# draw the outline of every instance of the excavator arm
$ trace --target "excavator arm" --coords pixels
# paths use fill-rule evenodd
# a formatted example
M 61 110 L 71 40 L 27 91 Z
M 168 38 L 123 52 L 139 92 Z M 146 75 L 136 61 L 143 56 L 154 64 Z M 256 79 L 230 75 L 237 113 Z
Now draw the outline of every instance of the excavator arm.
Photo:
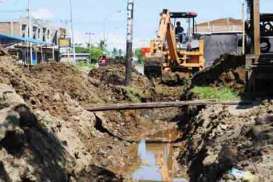
M 159 30 L 158 30 L 156 39 L 154 40 L 152 40 L 151 45 L 152 54 L 157 54 L 155 53 L 161 54 L 159 53 L 163 54 L 164 50 L 164 45 L 166 41 L 167 43 L 168 49 L 170 57 L 171 60 L 174 61 L 178 59 L 177 49 L 177 45 L 176 40 L 174 28 L 171 22 L 171 16 L 169 11 L 167 10 L 163 10 L 163 11 L 161 14 L 159 26 Z
M 191 33 L 190 40 L 183 48 L 178 48 L 178 43 L 176 39 L 175 28 L 172 20 L 176 21 L 176 19 L 187 19 L 193 22 L 197 14 L 193 12 L 171 12 L 165 9 L 160 15 L 159 29 L 158 29 L 156 38 L 150 42 L 150 52 L 145 56 L 144 73 L 147 76 L 151 78 L 156 77 L 161 77 L 165 73 L 170 72 L 178 70 L 180 71 L 182 70 L 187 73 L 191 74 L 195 71 L 198 71 L 204 67 L 205 60 L 204 59 L 204 41 L 200 39 L 194 41 L 199 45 L 191 49 L 192 43 L 192 38 L 195 32 L 194 22 L 193 25 L 193 29 Z

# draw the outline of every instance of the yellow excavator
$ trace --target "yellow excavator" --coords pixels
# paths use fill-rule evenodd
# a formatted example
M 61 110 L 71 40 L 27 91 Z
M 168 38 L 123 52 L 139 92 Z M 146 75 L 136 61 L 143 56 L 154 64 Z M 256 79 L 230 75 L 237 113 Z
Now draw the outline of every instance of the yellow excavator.
M 193 12 L 171 12 L 165 8 L 160 15 L 160 20 L 159 29 L 156 38 L 150 42 L 150 46 L 144 57 L 145 57 L 144 72 L 149 78 L 154 77 L 161 77 L 164 73 L 169 72 L 174 72 L 191 73 L 196 72 L 201 70 L 205 67 L 204 48 L 204 40 L 199 37 L 196 33 L 195 19 L 197 16 L 197 14 Z M 175 26 L 179 21 L 179 25 L 182 20 L 186 20 L 186 24 L 188 25 L 187 31 L 186 33 L 182 32 L 178 35 Z

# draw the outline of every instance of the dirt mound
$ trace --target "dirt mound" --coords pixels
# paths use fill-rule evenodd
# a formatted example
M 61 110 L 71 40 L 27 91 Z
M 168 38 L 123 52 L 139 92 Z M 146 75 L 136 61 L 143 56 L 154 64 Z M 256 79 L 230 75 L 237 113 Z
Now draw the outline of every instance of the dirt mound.
M 220 58 L 214 62 L 214 64 L 210 67 L 200 72 L 195 75 L 194 76 L 192 80 L 192 85 L 195 86 L 213 85 L 214 86 L 227 86 L 241 93 L 244 91 L 245 79 L 245 60 L 243 56 L 225 55 Z
M 120 163 L 124 164 L 131 158 L 127 151 L 130 145 L 127 142 L 119 141 L 105 133 L 100 132 L 95 126 L 97 116 L 85 110 L 83 106 L 86 103 L 96 103 L 100 102 L 99 96 L 91 89 L 96 88 L 89 81 L 88 77 L 76 70 L 73 66 L 62 64 L 53 63 L 40 65 L 29 68 L 20 65 L 16 65 L 9 57 L 0 59 L 0 83 L 8 85 L 15 90 L 18 95 L 15 100 L 16 103 L 19 97 L 35 113 L 35 116 L 43 128 L 52 132 L 66 152 L 70 155 L 75 163 L 73 166 L 73 175 L 77 177 L 87 166 L 94 165 L 102 166 L 112 170 L 122 165 Z M 47 160 L 46 153 L 43 157 Z M 60 182 L 65 180 L 56 180 Z M 45 146 L 50 148 L 46 143 Z M 4 103 L 2 107 L 6 107 Z M 114 157 L 118 160 L 113 160 Z M 97 152 L 100 150 L 104 152 Z
M 55 138 L 57 147 L 62 149 L 60 155 L 62 158 L 60 170 L 59 164 L 49 164 L 50 168 L 63 171 L 63 176 L 49 176 L 52 181 L 67 181 L 63 179 L 68 177 L 75 181 L 87 179 L 97 175 L 97 179 L 109 179 L 114 176 L 110 171 L 120 174 L 125 174 L 124 170 L 129 162 L 136 159 L 138 154 L 133 154 L 130 150 L 135 147 L 134 143 L 126 142 L 126 140 L 137 140 L 147 134 L 152 130 L 157 130 L 164 127 L 167 122 L 166 115 L 161 110 L 155 111 L 125 111 L 119 112 L 93 113 L 87 111 L 85 106 L 101 103 L 142 102 L 158 100 L 175 100 L 179 99 L 179 87 L 174 87 L 170 88 L 159 84 L 153 84 L 145 77 L 134 72 L 131 86 L 124 86 L 122 82 L 125 71 L 123 66 L 119 65 L 111 65 L 91 71 L 89 75 L 80 71 L 75 67 L 71 65 L 55 63 L 43 64 L 27 67 L 22 65 L 18 65 L 9 57 L 4 58 L 2 57 L 0 61 L 0 83 L 15 90 L 16 97 L 7 97 L 8 94 L 4 94 L 8 101 L 12 103 L 22 102 L 29 110 L 36 119 L 39 127 L 31 128 L 39 135 L 34 143 L 29 144 L 25 139 L 22 143 L 27 146 L 32 146 L 34 151 L 35 146 L 39 147 L 38 151 L 46 148 L 44 153 L 34 159 L 32 163 L 21 164 L 31 170 L 36 167 L 36 163 L 41 163 L 39 170 L 43 171 L 44 166 L 44 172 L 30 172 L 34 179 L 41 177 L 47 174 L 46 160 L 51 161 L 51 156 L 56 157 L 52 153 L 53 150 L 49 143 L 51 137 Z M 11 176 L 13 173 L 9 170 L 10 162 L 18 160 L 24 163 L 36 153 L 30 153 L 27 157 L 9 158 L 10 153 L 7 152 L 0 156 L 3 162 L 0 167 L 7 171 L 4 175 L 0 172 L 0 176 Z M 7 151 L 8 146 L 6 141 L 13 140 L 13 135 L 4 135 L 5 140 L 1 144 L 0 151 Z M 0 97 L 0 111 L 8 107 L 4 101 Z M 178 114 L 179 110 L 169 111 L 167 115 L 173 115 Z M 29 135 L 28 130 L 24 132 L 20 125 L 18 129 L 24 133 L 21 135 Z M 0 87 L 0 91 L 7 93 L 14 92 Z M 39 139 L 39 137 L 44 137 L 45 141 Z M 159 124 L 159 120 L 165 123 Z M 36 144 L 39 140 L 41 144 Z M 56 147 L 54 143 L 52 147 Z
M 135 71 L 132 72 L 132 78 L 131 85 L 126 87 L 124 84 L 125 74 L 125 66 L 121 64 L 117 64 L 113 65 L 109 65 L 101 67 L 97 69 L 91 70 L 89 74 L 89 77 L 97 87 L 101 90 L 100 94 L 104 94 L 104 98 L 108 98 L 107 102 L 119 102 L 123 101 L 140 102 L 151 99 L 152 98 L 153 88 L 150 82 L 146 77 L 139 74 Z
M 273 181 L 272 168 L 273 157 L 272 159 L 273 150 L 272 146 L 273 142 L 272 115 L 273 103 L 265 103 L 260 106 L 256 106 L 252 108 L 244 109 L 229 107 L 213 106 L 202 110 L 195 119 L 188 122 L 184 122 L 182 126 L 184 132 L 184 137 L 187 138 L 185 151 L 182 152 L 179 158 L 180 162 L 189 166 L 189 173 L 192 181 L 208 181 L 229 180 L 234 181 L 238 180 L 255 181 Z
M 78 161 L 83 162 L 80 158 L 82 157 L 80 152 L 77 157 L 72 151 L 70 146 L 74 141 L 70 138 L 65 137 L 60 130 L 67 130 L 61 127 L 61 121 L 56 121 L 50 120 L 49 115 L 41 117 L 42 113 L 37 111 L 33 112 L 26 104 L 22 98 L 9 86 L 4 84 L 0 84 L 0 103 L 1 107 L 0 114 L 0 167 L 1 171 L 0 176 L 0 180 L 7 181 L 68 181 L 74 179 L 82 179 L 85 168 L 84 169 L 85 164 L 79 165 Z M 91 169 L 96 169 L 94 173 L 90 170 L 89 170 L 92 174 L 93 179 L 103 179 L 103 173 L 106 177 L 112 173 L 104 169 L 94 166 Z M 110 178 L 118 179 L 113 173 Z M 76 148 L 81 144 L 73 143 Z M 59 125 L 58 127 L 54 127 L 54 125 Z M 84 160 L 88 160 L 87 156 Z M 73 132 L 72 135 L 77 133 Z M 81 150 L 85 151 L 82 147 Z M 86 162 L 91 162 L 90 160 Z
M 132 82 L 130 86 L 124 86 L 123 82 L 125 73 L 125 66 L 121 64 L 114 65 L 109 65 L 92 70 L 89 74 L 89 78 L 96 87 L 98 94 L 102 98 L 108 103 L 136 102 L 159 101 L 169 101 L 178 100 L 180 96 L 182 90 L 180 86 L 174 87 L 170 87 L 165 85 L 158 82 L 153 83 L 144 76 L 140 74 L 138 74 L 135 70 L 132 74 Z M 160 117 L 163 110 L 150 111 L 144 110 L 142 111 L 131 111 L 109 112 L 105 112 L 104 117 L 110 122 L 103 122 L 103 126 L 109 131 L 119 137 L 128 140 L 137 140 L 142 137 L 146 134 L 150 132 L 155 126 L 160 125 L 153 122 L 159 120 L 167 121 L 167 119 Z M 174 109 L 168 113 L 172 114 L 179 112 L 179 110 Z
M 61 92 L 65 91 L 73 99 L 78 101 L 82 105 L 90 103 L 98 103 L 103 101 L 97 97 L 96 93 L 96 89 L 93 85 L 84 74 L 75 67 L 70 65 L 58 63 L 52 63 L 50 64 L 40 64 L 29 69 L 24 70 L 30 77 L 38 79 L 42 82 L 47 84 L 55 90 Z
M 124 85 L 125 75 L 125 65 L 121 64 L 111 64 L 109 65 L 100 67 L 97 69 L 91 70 L 89 73 L 89 77 L 96 79 L 106 84 L 111 85 L 109 84 L 116 85 Z M 132 73 L 132 85 L 136 85 L 140 87 L 144 87 L 148 83 L 148 79 L 145 77 L 139 74 L 134 70 Z

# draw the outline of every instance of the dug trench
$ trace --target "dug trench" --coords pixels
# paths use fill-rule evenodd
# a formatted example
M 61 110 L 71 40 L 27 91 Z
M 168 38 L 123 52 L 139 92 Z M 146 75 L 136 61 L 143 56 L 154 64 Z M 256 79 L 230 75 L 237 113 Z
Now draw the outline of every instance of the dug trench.
M 140 161 L 137 151 L 139 141 L 144 138 L 159 141 L 165 139 L 164 143 L 170 141 L 163 135 L 165 130 L 171 131 L 176 128 L 175 122 L 169 123 L 169 118 L 173 118 L 181 111 L 178 109 L 108 112 L 89 113 L 85 108 L 93 104 L 132 102 L 141 102 L 163 100 L 177 100 L 180 96 L 180 87 L 169 87 L 159 84 L 153 87 L 148 79 L 134 72 L 132 85 L 128 87 L 123 86 L 124 65 L 111 65 L 94 70 L 87 74 L 76 67 L 68 64 L 52 63 L 30 66 L 18 65 L 11 57 L 1 57 L 0 64 L 0 139 L 0 157 L 1 165 L 0 179 L 5 181 L 114 181 L 131 180 L 131 175 L 137 168 Z
M 159 82 L 151 83 L 148 79 L 134 71 L 131 86 L 124 87 L 123 80 L 125 72 L 123 65 L 111 65 L 94 70 L 87 74 L 71 65 L 56 63 L 51 63 L 28 67 L 17 65 L 10 57 L 2 57 L 0 63 L 0 160 L 0 179 L 4 181 L 124 181 L 141 180 L 140 176 L 145 172 L 149 174 L 151 168 L 146 169 L 152 163 L 162 172 L 154 174 L 157 178 L 150 179 L 151 176 L 143 176 L 148 180 L 170 181 L 174 180 L 207 181 L 214 181 L 225 179 L 237 181 L 246 179 L 270 181 L 272 177 L 272 122 L 271 116 L 273 104 L 267 102 L 248 108 L 240 108 L 216 106 L 195 108 L 176 108 L 132 111 L 100 112 L 95 113 L 89 112 L 85 109 L 91 105 L 110 103 L 145 102 L 150 101 L 174 101 L 183 98 L 191 99 L 199 97 L 191 92 L 192 87 L 199 82 L 197 78 L 189 85 L 168 86 Z M 217 63 L 213 69 L 221 69 L 214 78 L 207 81 L 206 85 L 220 86 L 226 84 L 240 90 L 242 82 L 238 78 L 237 70 L 241 70 L 243 63 L 222 69 L 221 64 L 234 57 L 227 56 Z M 205 75 L 211 75 L 211 70 L 206 70 Z

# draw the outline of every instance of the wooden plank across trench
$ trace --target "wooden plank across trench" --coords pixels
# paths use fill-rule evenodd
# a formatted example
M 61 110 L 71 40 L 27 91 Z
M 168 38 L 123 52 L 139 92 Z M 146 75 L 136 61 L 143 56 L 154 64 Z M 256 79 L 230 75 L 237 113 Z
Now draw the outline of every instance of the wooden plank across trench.
M 112 104 L 98 105 L 94 105 L 86 108 L 86 110 L 93 112 L 104 111 L 123 110 L 131 110 L 148 109 L 161 108 L 180 107 L 188 106 L 217 105 L 227 105 L 225 106 L 232 105 L 250 105 L 251 103 L 252 102 L 242 101 L 230 101 L 226 102 L 214 101 L 200 100 L 196 100 L 194 101 L 183 101 L 163 102 L 157 102 L 137 103 L 126 103 Z

